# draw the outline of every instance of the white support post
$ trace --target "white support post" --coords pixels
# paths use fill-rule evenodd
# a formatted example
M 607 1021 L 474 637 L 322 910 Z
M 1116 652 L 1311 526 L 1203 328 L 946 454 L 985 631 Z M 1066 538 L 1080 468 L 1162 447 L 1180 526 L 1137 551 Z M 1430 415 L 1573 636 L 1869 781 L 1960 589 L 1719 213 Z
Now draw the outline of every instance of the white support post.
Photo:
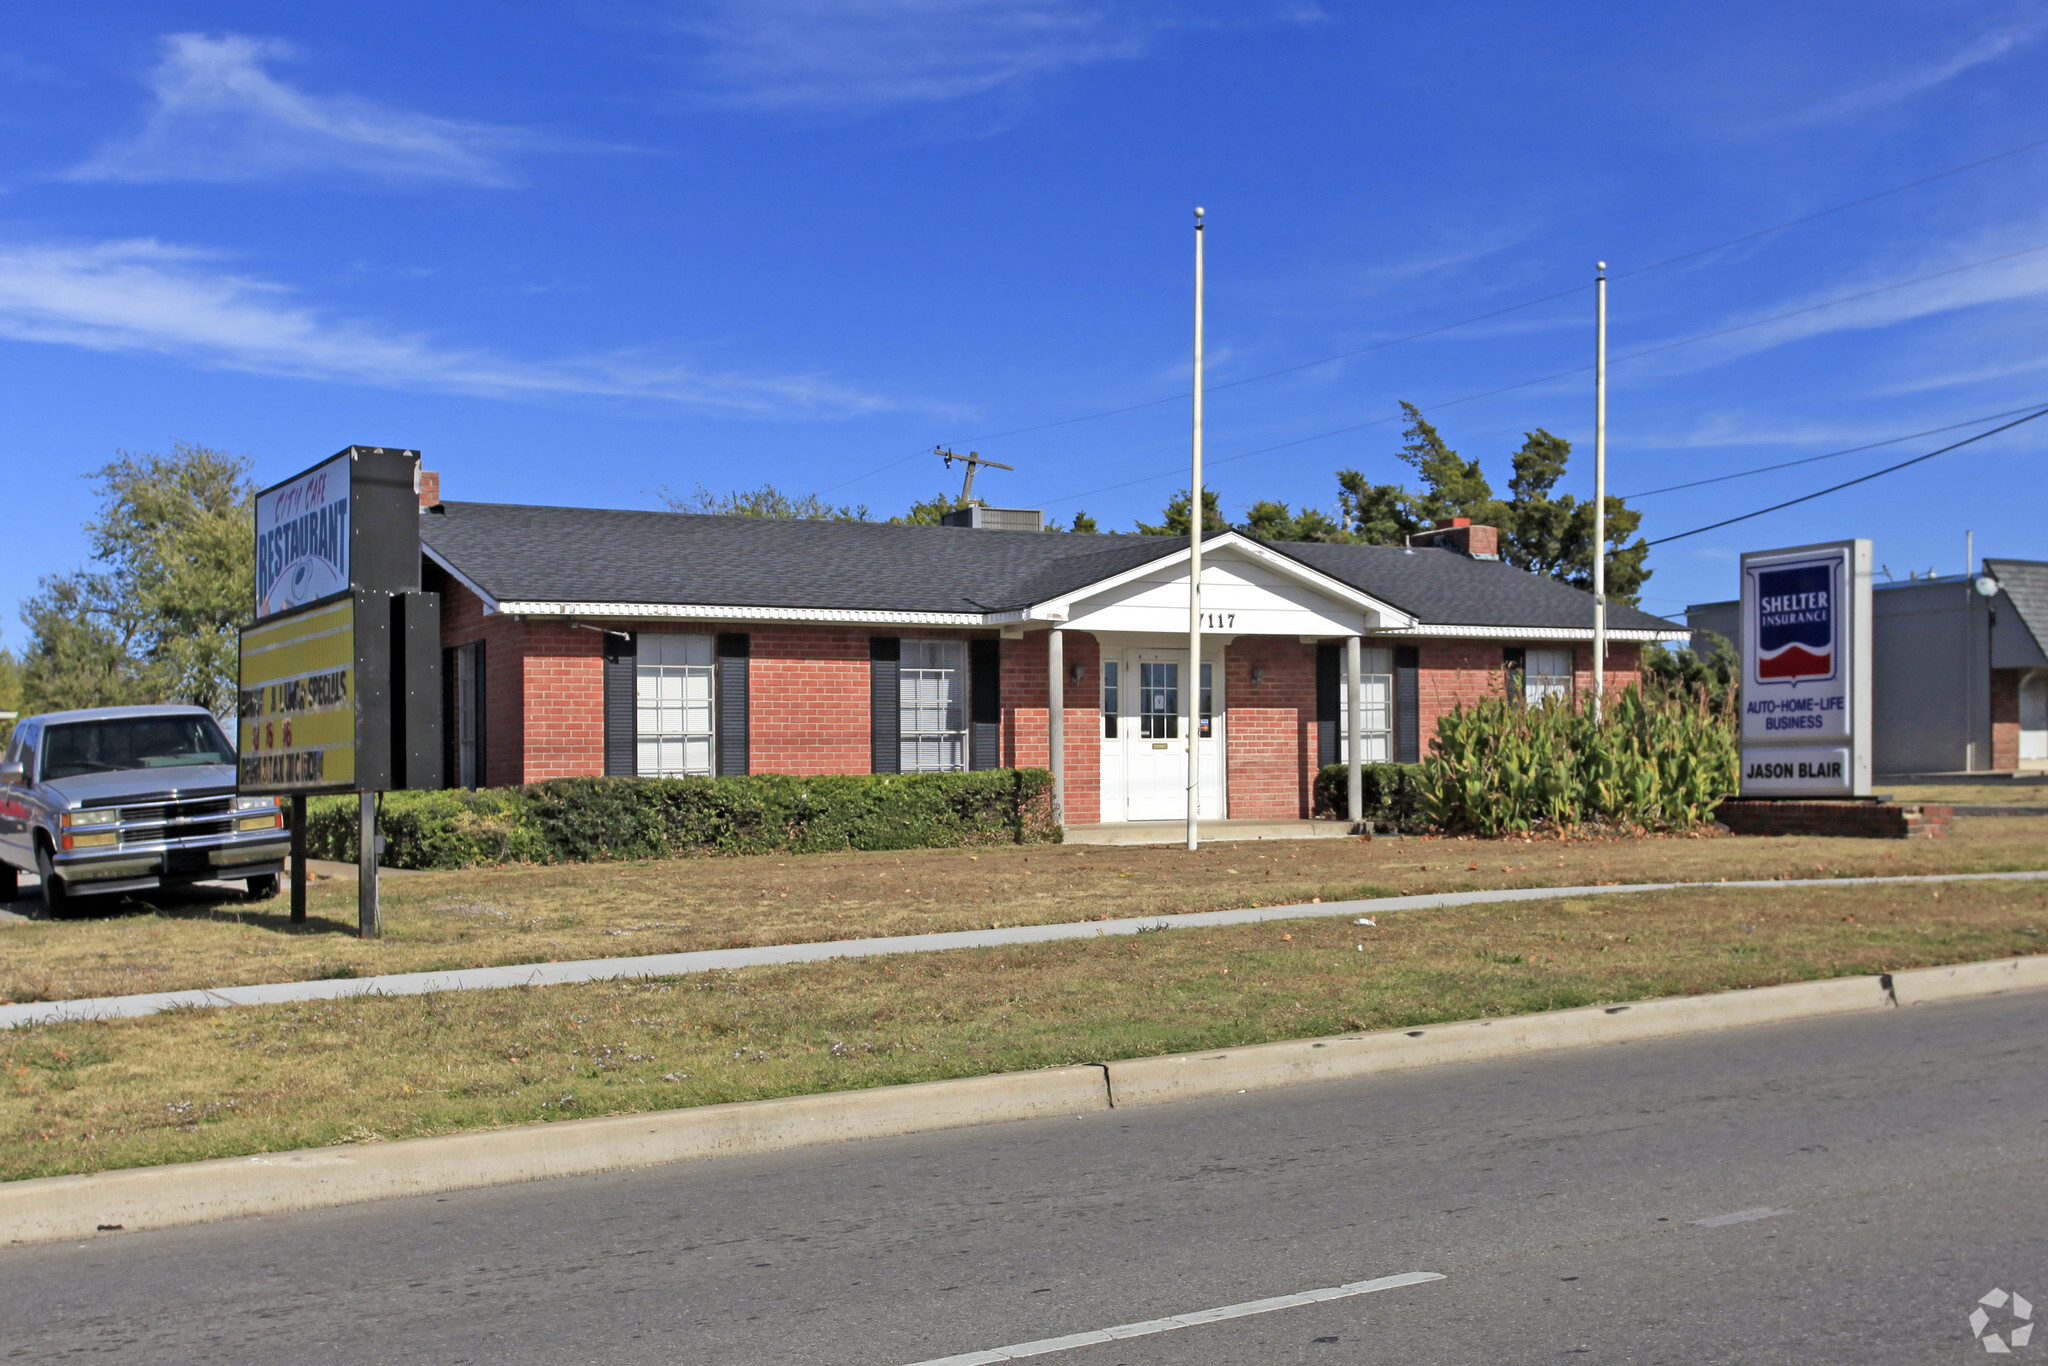
M 1362 653 L 1360 636 L 1346 637 L 1344 661 L 1347 704 L 1346 711 L 1348 763 L 1348 818 L 1354 829 L 1363 821 L 1362 771 L 1363 705 L 1361 679 Z
M 1065 671 L 1062 629 L 1054 628 L 1048 634 L 1048 723 L 1049 767 L 1053 777 L 1053 791 L 1057 818 L 1063 827 L 1067 819 L 1066 790 L 1064 705 Z

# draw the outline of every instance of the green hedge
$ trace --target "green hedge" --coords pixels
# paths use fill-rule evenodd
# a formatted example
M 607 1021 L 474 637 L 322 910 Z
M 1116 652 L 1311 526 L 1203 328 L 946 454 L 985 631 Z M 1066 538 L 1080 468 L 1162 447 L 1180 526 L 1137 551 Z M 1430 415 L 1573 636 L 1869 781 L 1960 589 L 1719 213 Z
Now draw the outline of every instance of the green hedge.
M 1425 766 L 1387 763 L 1361 764 L 1363 819 L 1390 823 L 1405 829 L 1421 824 L 1425 777 Z M 1344 818 L 1348 811 L 1348 764 L 1331 764 L 1318 769 L 1314 787 L 1314 815 L 1325 818 Z
M 1053 811 L 1051 775 L 1042 769 L 942 774 L 797 777 L 778 775 L 681 779 L 583 778 L 552 780 L 514 788 L 389 793 L 383 799 L 380 825 L 386 839 L 384 864 L 393 868 L 450 869 L 507 862 L 549 863 L 619 859 L 1058 842 L 1062 835 Z M 307 848 L 312 856 L 352 861 L 357 857 L 358 805 L 352 796 L 310 801 Z
M 1633 686 L 1609 702 L 1603 720 L 1566 704 L 1527 709 L 1496 698 L 1457 708 L 1440 719 L 1427 768 L 1422 815 L 1437 828 L 1491 836 L 1535 829 L 1568 830 L 1591 822 L 1652 829 L 1691 829 L 1711 822 L 1717 803 L 1737 789 L 1737 741 L 1732 713 L 1695 698 L 1645 695 Z

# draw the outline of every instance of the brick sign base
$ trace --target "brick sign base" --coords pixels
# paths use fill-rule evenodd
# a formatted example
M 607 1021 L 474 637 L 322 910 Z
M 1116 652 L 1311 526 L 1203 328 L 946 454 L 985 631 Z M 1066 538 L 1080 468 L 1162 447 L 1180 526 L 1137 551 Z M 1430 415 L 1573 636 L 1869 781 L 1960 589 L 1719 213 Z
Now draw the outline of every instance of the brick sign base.
M 1953 808 L 1947 805 L 1849 801 L 1811 801 L 1731 798 L 1722 802 L 1715 815 L 1734 834 L 1782 836 L 1802 835 L 1902 839 L 1946 837 L 1950 834 Z

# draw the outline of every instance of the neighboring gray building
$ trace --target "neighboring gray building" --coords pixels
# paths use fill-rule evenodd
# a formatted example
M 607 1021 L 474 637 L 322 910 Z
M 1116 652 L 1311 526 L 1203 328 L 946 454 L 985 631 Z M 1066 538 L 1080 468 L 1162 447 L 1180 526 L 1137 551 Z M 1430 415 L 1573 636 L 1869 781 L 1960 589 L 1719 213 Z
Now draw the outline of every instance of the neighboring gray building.
M 1988 597 L 1977 590 L 1975 576 L 1948 576 L 1876 584 L 1873 593 L 1873 762 L 1877 774 L 2048 771 L 2048 562 L 1986 559 L 1982 573 L 1996 582 L 1997 591 Z M 1700 647 L 1704 632 L 1713 631 L 1741 647 L 1739 600 L 1689 606 L 1686 617 Z

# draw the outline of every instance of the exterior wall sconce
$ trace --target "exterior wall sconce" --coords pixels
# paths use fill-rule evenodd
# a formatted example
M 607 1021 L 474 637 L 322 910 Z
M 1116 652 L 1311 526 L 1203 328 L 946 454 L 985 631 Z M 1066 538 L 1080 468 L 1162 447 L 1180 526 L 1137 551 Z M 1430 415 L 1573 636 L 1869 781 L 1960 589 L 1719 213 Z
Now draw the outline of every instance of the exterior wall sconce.
M 1068 678 L 1071 683 L 1078 684 L 1082 682 L 1086 675 L 1086 664 L 1076 663 L 1069 666 L 1068 671 Z
M 1264 666 L 1254 666 L 1250 671 L 1250 680 L 1254 685 L 1258 685 L 1262 683 L 1266 672 Z

